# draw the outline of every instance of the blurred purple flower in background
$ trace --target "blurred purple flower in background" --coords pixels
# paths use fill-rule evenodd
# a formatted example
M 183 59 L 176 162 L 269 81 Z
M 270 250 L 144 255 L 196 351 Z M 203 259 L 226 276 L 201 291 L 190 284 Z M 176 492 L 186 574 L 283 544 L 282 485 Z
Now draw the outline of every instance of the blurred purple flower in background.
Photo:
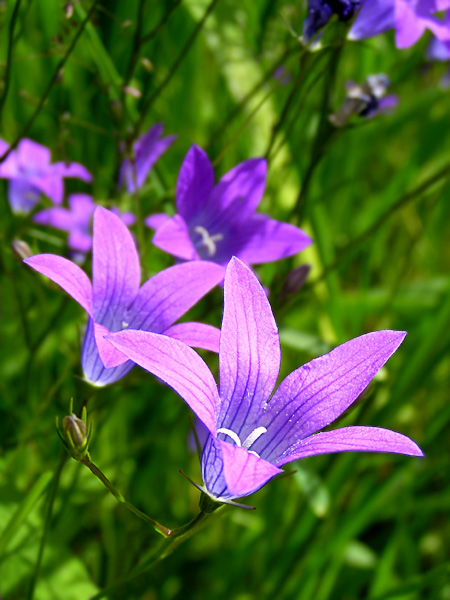
M 223 279 L 222 269 L 213 263 L 206 263 L 202 269 L 197 263 L 177 265 L 159 273 L 140 286 L 141 273 L 139 259 L 133 237 L 117 215 L 101 207 L 97 207 L 94 213 L 93 226 L 93 285 L 83 270 L 71 261 L 53 254 L 42 254 L 31 257 L 24 262 L 59 285 L 83 307 L 90 317 L 84 340 L 82 352 L 82 366 L 86 379 L 93 385 L 102 386 L 118 380 L 130 371 L 134 364 L 103 337 L 108 334 L 128 327 L 170 335 L 187 343 L 217 352 L 220 333 L 215 327 L 199 323 L 184 323 L 172 325 L 209 291 Z
M 450 8 L 450 0 L 365 0 L 349 32 L 349 39 L 358 40 L 369 38 L 394 28 L 396 45 L 400 49 L 406 48 L 417 42 L 427 28 L 441 41 L 450 40 L 450 27 L 448 21 L 443 21 L 433 15 L 437 12 L 446 10 Z
M 433 37 L 428 47 L 426 54 L 427 59 L 435 61 L 446 61 L 450 60 L 450 39 L 446 41 L 442 41 L 436 37 Z M 445 13 L 444 22 L 450 30 L 450 10 Z
M 66 162 L 51 163 L 51 153 L 49 149 L 29 139 L 22 139 L 19 143 L 16 150 L 12 151 L 0 165 L 0 178 L 9 179 L 9 187 L 8 194 L 10 206 L 13 212 L 27 214 L 32 210 L 40 198 L 41 194 L 45 194 L 56 204 L 61 204 L 64 196 L 64 187 L 63 178 L 70 177 L 81 179 L 89 183 L 92 179 L 91 175 L 84 166 L 78 163 Z M 8 150 L 9 145 L 0 139 L 0 156 Z
M 406 333 L 395 331 L 380 331 L 367 334 L 343 344 L 327 354 L 315 359 L 288 375 L 270 399 L 279 374 L 280 348 L 277 327 L 266 294 L 251 270 L 234 257 L 228 265 L 225 280 L 225 302 L 219 353 L 220 387 L 218 392 L 212 373 L 196 352 L 180 342 L 142 331 L 122 331 L 109 337 L 113 344 L 131 359 L 170 385 L 187 403 L 210 432 L 202 456 L 202 474 L 206 493 L 217 501 L 226 502 L 255 492 L 281 471 L 280 467 L 291 461 L 318 454 L 347 451 L 390 452 L 422 457 L 422 451 L 412 440 L 401 434 L 382 428 L 352 426 L 315 434 L 339 417 L 367 387 L 373 377 L 403 341 Z
M 133 145 L 134 160 L 125 159 L 122 163 L 119 176 L 119 186 L 125 185 L 126 189 L 128 193 L 133 193 L 142 187 L 151 169 L 162 154 L 170 147 L 177 137 L 173 135 L 161 138 L 164 128 L 162 123 L 157 123 L 145 134 L 138 139 Z
M 69 208 L 57 207 L 53 207 L 40 211 L 33 216 L 33 221 L 41 225 L 46 225 L 69 232 L 68 241 L 69 248 L 77 252 L 84 253 L 89 252 L 92 246 L 92 218 L 96 205 L 93 198 L 86 194 L 73 194 L 68 197 L 68 202 Z M 112 208 L 111 211 L 119 217 L 126 226 L 134 225 L 135 217 L 132 213 L 126 212 L 121 214 L 118 208 Z
M 385 114 L 391 112 L 398 105 L 398 95 L 384 96 L 390 84 L 389 78 L 384 74 L 377 74 L 375 75 L 369 75 L 364 83 L 360 85 L 354 81 L 350 81 L 346 83 L 347 95 L 343 104 L 337 112 L 329 117 L 330 121 L 337 127 L 341 127 L 345 125 L 352 116 L 357 115 L 367 118 L 371 118 L 379 114 Z
M 350 20 L 361 6 L 364 0 L 308 0 L 308 14 L 304 22 L 303 31 L 303 38 L 305 42 L 308 42 L 326 25 L 333 15 L 336 15 L 339 21 L 345 22 Z
M 205 152 L 195 144 L 190 149 L 181 167 L 176 189 L 176 206 L 178 214 L 171 218 L 163 213 L 146 218 L 146 225 L 157 230 L 152 243 L 182 260 L 210 260 L 225 266 L 234 254 L 248 264 L 258 264 L 272 261 L 294 255 L 311 244 L 311 239 L 300 229 L 292 225 L 274 220 L 263 214 L 254 214 L 264 193 L 267 167 L 263 158 L 250 159 L 239 164 L 230 171 L 214 186 L 214 168 Z

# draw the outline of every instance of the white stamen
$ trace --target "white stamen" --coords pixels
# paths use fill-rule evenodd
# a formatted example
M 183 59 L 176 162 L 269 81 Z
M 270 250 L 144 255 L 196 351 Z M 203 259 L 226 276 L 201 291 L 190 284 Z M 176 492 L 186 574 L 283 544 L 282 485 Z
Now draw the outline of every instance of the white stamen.
M 237 446 L 241 447 L 241 443 L 239 438 L 237 434 L 230 430 L 226 428 L 221 428 L 217 430 L 217 434 L 220 433 L 227 435 L 232 438 L 235 442 Z
M 246 449 L 250 448 L 257 439 L 262 435 L 268 431 L 265 427 L 261 426 L 261 427 L 256 428 L 245 440 L 242 445 L 242 447 Z
M 209 256 L 214 256 L 217 250 L 216 246 L 216 242 L 223 239 L 223 234 L 219 233 L 211 236 L 207 230 L 207 229 L 202 226 L 196 226 L 193 231 L 200 235 L 202 239 L 200 245 L 206 247 L 208 252 Z
M 125 329 L 129 327 L 129 323 L 125 321 L 122 321 L 122 329 Z

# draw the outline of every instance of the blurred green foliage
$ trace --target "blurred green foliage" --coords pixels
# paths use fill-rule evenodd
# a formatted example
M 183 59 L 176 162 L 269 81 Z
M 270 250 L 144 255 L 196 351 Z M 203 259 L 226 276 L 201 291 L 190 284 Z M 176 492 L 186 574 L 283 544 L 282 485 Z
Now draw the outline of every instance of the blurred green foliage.
M 154 568 L 107 594 L 107 598 L 146 599 L 205 598 L 246 600 L 261 599 L 450 599 L 449 451 L 450 309 L 450 202 L 450 132 L 449 91 L 439 85 L 446 65 L 425 63 L 426 38 L 407 51 L 397 51 L 389 34 L 357 44 L 332 44 L 306 56 L 298 42 L 305 13 L 301 0 L 217 0 L 203 22 L 208 0 L 98 2 L 81 32 L 91 2 L 13 0 L 0 3 L 1 51 L 1 137 L 11 143 L 28 127 L 27 136 L 51 148 L 55 160 L 68 159 L 84 163 L 94 176 L 92 193 L 99 202 L 147 215 L 160 210 L 173 211 L 174 188 L 181 160 L 192 143 L 202 145 L 216 162 L 217 176 L 251 156 L 267 155 L 270 173 L 262 208 L 276 218 L 299 223 L 314 238 L 314 246 L 293 259 L 257 268 L 262 281 L 268 288 L 282 337 L 282 376 L 328 348 L 370 330 L 389 328 L 409 331 L 404 343 L 342 423 L 386 426 L 411 436 L 425 450 L 425 460 L 369 453 L 312 457 L 292 466 L 296 473 L 270 483 L 250 500 L 256 511 L 227 508 L 212 516 L 203 529 Z M 64 417 L 72 396 L 78 411 L 87 402 L 94 425 L 90 454 L 116 487 L 134 504 L 159 521 L 174 527 L 187 522 L 197 511 L 198 491 L 179 475 L 179 468 L 200 483 L 198 459 L 186 449 L 191 417 L 185 404 L 170 390 L 139 369 L 107 389 L 92 389 L 82 380 L 79 356 L 85 317 L 81 308 L 45 279 L 27 269 L 11 254 L 12 239 L 24 239 L 34 252 L 66 253 L 64 234 L 35 225 L 28 217 L 13 216 L 6 200 L 6 183 L 1 182 L 0 511 L 0 594 L 3 599 L 84 600 L 125 576 L 160 543 L 157 535 L 119 505 L 86 468 L 67 457 L 54 427 L 55 416 Z M 387 72 L 401 101 L 393 114 L 368 121 L 356 120 L 344 130 L 330 131 L 326 116 L 342 103 L 345 81 Z M 121 144 L 129 144 L 158 120 L 179 140 L 159 162 L 137 198 L 117 192 L 116 183 Z M 145 278 L 171 264 L 171 258 L 152 246 L 150 230 L 139 240 Z M 190 316 L 219 326 L 223 299 L 218 289 L 192 309 Z M 300 264 L 312 265 L 307 284 L 291 298 L 280 294 L 288 272 Z M 291 81 L 282 86 L 272 74 L 282 64 Z M 86 185 L 69 179 L 66 191 L 90 191 Z M 205 353 L 210 366 L 218 360 Z

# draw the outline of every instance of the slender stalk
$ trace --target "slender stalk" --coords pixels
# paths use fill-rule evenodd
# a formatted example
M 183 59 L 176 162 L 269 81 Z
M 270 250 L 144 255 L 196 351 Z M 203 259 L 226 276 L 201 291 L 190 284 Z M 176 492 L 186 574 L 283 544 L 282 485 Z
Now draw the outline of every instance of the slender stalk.
M 198 23 L 188 40 L 179 53 L 167 75 L 160 84 L 145 102 L 141 110 L 141 115 L 136 126 L 136 130 L 140 129 L 144 121 L 147 114 L 152 107 L 154 103 L 168 84 L 186 56 L 203 27 L 205 22 L 219 0 L 212 0 L 206 9 L 201 19 Z
M 22 138 L 26 136 L 43 107 L 53 87 L 57 81 L 61 70 L 64 66 L 75 47 L 75 46 L 89 21 L 99 1 L 100 0 L 94 0 L 89 11 L 80 26 L 70 45 L 62 59 L 58 63 L 57 67 L 33 113 L 28 121 L 19 133 L 14 141 L 0 158 L 0 163 L 4 161 L 7 157 L 17 146 Z
M 61 473 L 68 456 L 65 452 L 61 455 L 59 464 L 54 475 L 53 482 L 49 490 L 48 504 L 45 518 L 44 527 L 41 539 L 37 558 L 28 590 L 27 596 L 27 600 L 33 600 L 35 589 L 38 579 L 44 551 L 47 538 L 51 523 L 54 503 L 59 485 Z
M 153 39 L 168 20 L 173 11 L 180 5 L 183 0 L 175 0 L 164 15 L 161 20 L 155 28 L 151 31 L 143 36 L 140 41 L 142 45 L 143 44 L 147 43 Z
M 17 19 L 21 3 L 22 0 L 17 0 L 14 6 L 13 12 L 10 23 L 6 64 L 6 69 L 4 79 L 4 84 L 3 93 L 0 99 L 0 118 L 1 120 L 4 105 L 5 103 L 9 88 L 11 71 L 12 53 L 14 42 L 14 32 Z
M 92 463 L 88 457 L 84 457 L 81 461 L 103 484 L 116 499 L 120 503 L 139 518 L 149 525 L 164 537 L 167 538 L 173 535 L 173 531 L 160 524 L 141 511 L 124 498 L 124 497 L 113 485 L 98 467 L 93 463 Z
M 140 0 L 139 3 L 136 20 L 136 28 L 133 41 L 133 47 L 131 56 L 123 83 L 122 90 L 127 86 L 132 76 L 138 60 L 142 43 L 142 27 L 144 19 L 144 9 L 146 0 Z

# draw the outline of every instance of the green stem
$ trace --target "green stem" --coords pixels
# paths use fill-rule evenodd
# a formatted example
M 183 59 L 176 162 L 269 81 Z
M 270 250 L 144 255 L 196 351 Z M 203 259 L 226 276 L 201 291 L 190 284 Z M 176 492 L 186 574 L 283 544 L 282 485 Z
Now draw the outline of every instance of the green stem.
M 122 494 L 118 491 L 103 473 L 94 463 L 92 463 L 88 457 L 84 457 L 81 462 L 90 469 L 90 470 L 103 484 L 116 499 L 120 503 L 131 512 L 153 528 L 164 537 L 167 538 L 173 536 L 173 531 L 160 524 L 141 511 L 124 498 Z
M 13 12 L 10 23 L 9 32 L 9 36 L 7 53 L 6 66 L 6 71 L 4 77 L 4 84 L 3 93 L 0 99 L 0 118 L 1 118 L 4 106 L 9 89 L 11 69 L 12 59 L 12 54 L 14 42 L 14 32 L 17 19 L 19 13 L 20 5 L 22 0 L 17 0 L 14 7 Z
M 166 539 L 162 540 L 157 550 L 153 552 L 125 577 L 120 579 L 90 598 L 90 600 L 99 600 L 124 585 L 132 581 L 157 563 L 165 558 L 183 541 L 192 536 L 211 513 L 201 510 L 197 516 L 184 526 L 174 530 L 170 530 L 170 535 Z

